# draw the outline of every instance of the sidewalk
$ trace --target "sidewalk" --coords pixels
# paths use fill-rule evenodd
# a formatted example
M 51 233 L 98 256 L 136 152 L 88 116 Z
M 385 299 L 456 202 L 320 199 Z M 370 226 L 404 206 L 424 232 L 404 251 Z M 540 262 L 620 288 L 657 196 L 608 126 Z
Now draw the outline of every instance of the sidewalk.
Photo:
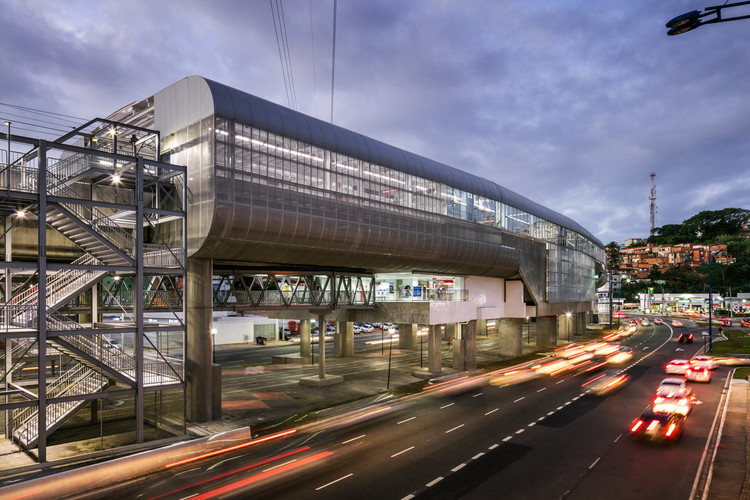
M 739 379 L 733 379 L 730 384 L 725 412 L 719 428 L 719 436 L 714 449 L 709 449 L 707 460 L 712 460 L 709 476 L 708 494 L 702 498 L 727 500 L 750 499 L 750 477 L 748 465 L 750 465 L 750 447 L 748 447 L 748 430 L 750 430 L 750 415 L 749 411 L 750 381 Z

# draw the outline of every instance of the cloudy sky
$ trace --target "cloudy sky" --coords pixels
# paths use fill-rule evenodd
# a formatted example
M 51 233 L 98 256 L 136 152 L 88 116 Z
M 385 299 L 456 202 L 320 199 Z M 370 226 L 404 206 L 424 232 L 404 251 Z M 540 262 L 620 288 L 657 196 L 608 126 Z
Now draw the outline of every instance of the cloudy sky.
M 701 211 L 750 205 L 750 20 L 709 25 L 676 37 L 666 36 L 665 21 L 681 13 L 718 4 L 699 0 L 532 0 L 344 0 L 338 1 L 333 120 L 338 125 L 496 182 L 578 221 L 605 242 L 648 236 L 650 172 L 656 172 L 657 225 L 678 223 Z M 87 120 L 148 96 L 188 75 L 197 74 L 325 120 L 331 119 L 333 0 L 272 0 L 248 0 L 102 1 L 3 0 L 0 17 L 0 120 L 12 120 L 17 132 L 32 136 L 54 131 L 22 124 L 70 125 L 69 116 Z M 275 28 L 282 5 L 294 86 L 286 86 Z M 21 110 L 18 106 L 66 115 L 57 117 Z M 723 17 L 750 13 L 741 7 L 726 10 Z

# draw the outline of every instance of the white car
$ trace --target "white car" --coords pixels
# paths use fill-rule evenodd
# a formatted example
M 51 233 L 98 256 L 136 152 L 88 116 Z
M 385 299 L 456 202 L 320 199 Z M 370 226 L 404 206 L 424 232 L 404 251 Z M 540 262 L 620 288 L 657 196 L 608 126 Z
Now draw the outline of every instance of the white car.
M 675 398 L 689 397 L 692 391 L 683 378 L 670 377 L 662 380 L 657 389 L 656 393 L 656 397 Z
M 360 326 L 362 333 L 372 333 L 374 329 L 373 326 L 367 323 L 362 323 Z
M 710 383 L 711 377 L 710 370 L 706 368 L 702 367 L 695 366 L 691 366 L 685 373 L 685 378 L 690 381 L 695 382 L 701 382 Z
M 701 356 L 696 356 L 691 359 L 690 362 L 691 365 L 696 367 L 705 368 L 709 370 L 713 370 L 717 368 L 717 364 L 712 356 L 707 356 L 703 355 Z
M 670 374 L 675 374 L 684 375 L 691 363 L 689 360 L 683 359 L 675 359 L 666 364 L 665 369 L 665 373 Z

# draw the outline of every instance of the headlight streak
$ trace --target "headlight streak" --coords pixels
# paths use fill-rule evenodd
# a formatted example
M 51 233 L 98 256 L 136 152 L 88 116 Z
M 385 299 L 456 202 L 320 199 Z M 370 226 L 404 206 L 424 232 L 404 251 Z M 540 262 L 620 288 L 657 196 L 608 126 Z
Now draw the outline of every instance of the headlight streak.
M 261 473 L 257 475 L 222 487 L 207 493 L 192 497 L 195 500 L 203 500 L 215 497 L 243 487 L 263 480 L 278 474 L 285 472 L 294 468 L 299 467 L 329 456 L 334 453 L 329 451 L 324 451 L 270 471 Z
M 296 432 L 295 428 L 290 430 L 256 439 L 237 445 L 207 453 L 197 456 L 175 462 L 165 465 L 165 468 L 169 468 L 214 456 L 227 452 L 232 451 L 250 446 L 292 434 Z
M 311 449 L 308 446 L 296 449 L 283 454 L 268 458 L 226 473 L 221 474 L 183 487 L 151 498 L 153 500 L 180 492 L 185 490 L 191 488 L 229 476 L 236 474 L 240 472 L 266 464 L 276 460 L 279 460 L 298 453 Z

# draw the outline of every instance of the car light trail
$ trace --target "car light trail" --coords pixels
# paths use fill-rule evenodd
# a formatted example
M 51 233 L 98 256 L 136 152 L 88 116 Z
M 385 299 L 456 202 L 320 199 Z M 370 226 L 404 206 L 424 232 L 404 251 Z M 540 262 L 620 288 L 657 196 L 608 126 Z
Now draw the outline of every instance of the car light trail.
M 273 470 L 266 472 L 257 475 L 222 487 L 207 493 L 192 497 L 192 499 L 199 500 L 203 500 L 215 497 L 243 487 L 263 480 L 273 476 L 287 471 L 316 461 L 329 456 L 334 452 L 326 451 L 305 458 Z
M 205 458 L 218 455 L 227 452 L 232 451 L 282 437 L 295 433 L 297 429 L 293 429 L 256 439 L 230 447 L 217 450 L 193 457 L 165 465 L 165 468 L 169 468 L 199 460 Z
M 256 462 L 238 469 L 209 478 L 183 487 L 151 498 L 153 500 L 180 492 L 190 488 L 236 474 L 240 472 L 272 462 L 311 449 L 307 446 L 289 452 Z

